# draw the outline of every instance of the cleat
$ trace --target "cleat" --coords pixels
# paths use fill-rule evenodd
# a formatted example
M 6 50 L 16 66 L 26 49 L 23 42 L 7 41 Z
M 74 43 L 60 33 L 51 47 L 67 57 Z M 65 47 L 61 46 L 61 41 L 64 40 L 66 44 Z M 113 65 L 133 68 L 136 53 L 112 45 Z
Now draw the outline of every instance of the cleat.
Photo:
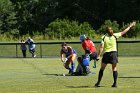
M 97 82 L 95 85 L 95 87 L 101 87 L 99 85 L 101 84 Z
M 118 87 L 116 86 L 118 85 L 114 84 L 110 87 Z
M 69 70 L 68 74 L 72 74 L 72 72 L 73 71 Z
M 37 55 L 34 55 L 34 59 L 36 56 Z
M 74 72 L 73 72 L 69 70 L 69 74 L 68 72 L 69 75 L 74 75 Z

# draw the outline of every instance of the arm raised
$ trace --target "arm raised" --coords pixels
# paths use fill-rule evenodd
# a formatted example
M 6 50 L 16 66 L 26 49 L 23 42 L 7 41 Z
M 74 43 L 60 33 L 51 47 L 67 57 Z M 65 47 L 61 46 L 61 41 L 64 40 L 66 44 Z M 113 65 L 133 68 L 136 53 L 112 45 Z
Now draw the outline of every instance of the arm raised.
M 130 29 L 131 27 L 135 26 L 136 22 L 134 22 L 130 23 L 130 24 L 126 29 L 121 32 L 121 34 L 122 36 L 127 33 Z

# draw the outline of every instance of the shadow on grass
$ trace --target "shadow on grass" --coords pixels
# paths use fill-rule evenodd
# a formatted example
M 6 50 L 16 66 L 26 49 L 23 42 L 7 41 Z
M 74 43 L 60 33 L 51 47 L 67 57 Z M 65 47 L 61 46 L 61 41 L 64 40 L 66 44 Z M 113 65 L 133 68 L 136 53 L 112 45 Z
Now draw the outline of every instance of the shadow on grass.
M 127 76 L 129 77 L 117 77 L 120 78 L 140 78 L 140 77 L 131 77 Z
M 99 87 L 93 86 L 66 86 L 64 87 L 71 88 L 95 88 L 104 87 L 106 86 L 97 86 Z
M 43 74 L 41 75 L 53 76 L 89 76 L 87 75 L 76 75 L 64 74 Z
M 63 76 L 63 74 L 43 74 L 41 75 L 53 76 Z

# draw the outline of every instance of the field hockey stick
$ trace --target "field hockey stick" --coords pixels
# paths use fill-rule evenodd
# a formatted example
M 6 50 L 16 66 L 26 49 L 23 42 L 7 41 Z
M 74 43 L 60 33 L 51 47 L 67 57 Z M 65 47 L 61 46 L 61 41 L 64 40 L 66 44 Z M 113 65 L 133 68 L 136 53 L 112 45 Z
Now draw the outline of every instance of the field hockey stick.
M 93 69 L 94 68 L 96 68 L 96 59 L 94 59 Z

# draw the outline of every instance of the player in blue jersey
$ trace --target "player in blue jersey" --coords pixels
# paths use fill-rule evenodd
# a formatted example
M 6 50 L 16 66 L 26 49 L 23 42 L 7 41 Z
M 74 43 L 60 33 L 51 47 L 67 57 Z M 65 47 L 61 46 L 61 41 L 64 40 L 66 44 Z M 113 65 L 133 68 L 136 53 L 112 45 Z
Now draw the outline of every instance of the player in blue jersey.
M 33 39 L 32 40 L 30 36 L 26 41 L 25 43 L 28 44 L 29 51 L 32 55 L 33 58 L 36 57 L 35 52 L 35 45 Z
M 75 62 L 74 62 L 77 58 L 76 59 L 77 55 L 76 50 L 75 50 L 70 46 L 68 46 L 64 41 L 61 46 L 62 48 L 60 52 L 61 57 L 61 61 L 64 62 L 64 67 L 69 70 L 69 74 L 73 74 L 74 72 Z M 70 64 L 71 62 L 71 67 L 69 66 Z

